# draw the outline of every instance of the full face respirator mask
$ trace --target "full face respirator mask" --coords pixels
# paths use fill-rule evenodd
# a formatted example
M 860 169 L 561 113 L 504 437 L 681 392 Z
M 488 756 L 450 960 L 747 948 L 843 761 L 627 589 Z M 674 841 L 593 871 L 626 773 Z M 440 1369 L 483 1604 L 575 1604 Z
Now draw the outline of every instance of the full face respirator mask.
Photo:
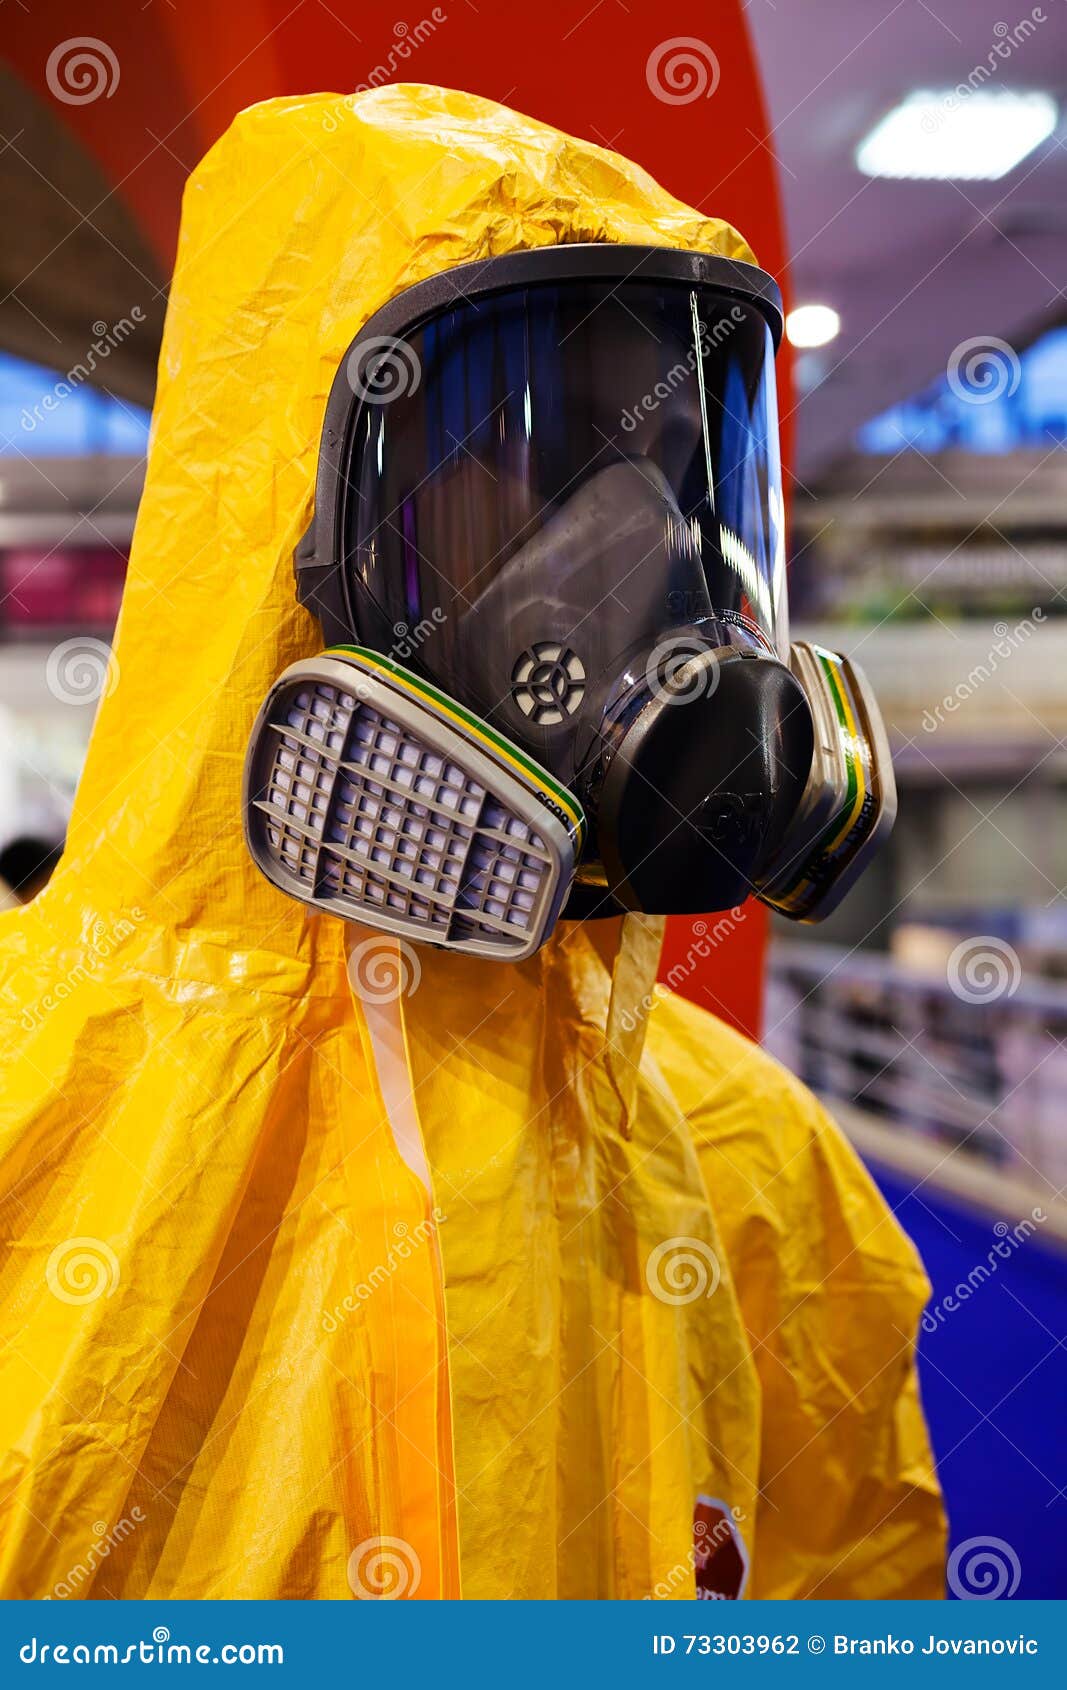
M 397 296 L 366 323 L 340 366 L 326 407 L 312 524 L 295 557 L 298 596 L 322 624 L 327 650 L 284 671 L 253 725 L 244 778 L 245 831 L 252 857 L 274 886 L 316 909 L 432 945 L 513 961 L 533 954 L 559 921 L 632 911 L 705 914 L 754 896 L 796 920 L 815 921 L 834 909 L 893 825 L 896 795 L 882 719 L 859 668 L 832 652 L 787 639 L 784 529 L 773 362 L 783 323 L 775 282 L 751 264 L 666 248 L 574 245 L 517 253 L 450 270 Z

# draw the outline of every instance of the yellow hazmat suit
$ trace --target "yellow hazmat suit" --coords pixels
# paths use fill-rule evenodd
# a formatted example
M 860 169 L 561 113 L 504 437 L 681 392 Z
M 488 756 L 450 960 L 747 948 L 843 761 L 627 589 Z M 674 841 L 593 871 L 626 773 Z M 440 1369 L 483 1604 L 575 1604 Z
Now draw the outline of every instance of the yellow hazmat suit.
M 243 113 L 188 181 L 146 483 L 114 654 L 60 871 L 33 907 L 1 917 L 3 1271 L 0 1280 L 0 1593 L 6 1597 L 687 1596 L 721 1526 L 749 1595 L 939 1595 L 943 1539 L 939 1501 L 916 1392 L 911 1340 L 927 1288 L 919 1265 L 856 1159 L 808 1095 L 758 1051 L 688 1004 L 652 991 L 660 928 L 646 919 L 563 928 L 541 955 L 515 968 L 389 944 L 314 916 L 268 887 L 242 845 L 239 792 L 242 757 L 254 711 L 280 669 L 321 642 L 294 598 L 291 552 L 308 519 L 325 393 L 350 339 L 396 290 L 462 261 L 557 241 L 656 242 L 751 257 L 734 231 L 683 206 L 622 158 L 470 96 L 408 85 L 360 95 L 273 101 Z

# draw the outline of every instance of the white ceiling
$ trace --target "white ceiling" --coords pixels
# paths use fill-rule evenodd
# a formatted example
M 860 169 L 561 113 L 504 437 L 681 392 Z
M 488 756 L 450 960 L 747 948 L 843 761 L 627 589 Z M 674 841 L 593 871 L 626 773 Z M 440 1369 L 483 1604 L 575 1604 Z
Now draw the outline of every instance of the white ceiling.
M 823 378 L 797 401 L 797 473 L 806 484 L 849 448 L 858 424 L 942 374 L 955 345 L 977 335 L 994 335 L 1018 347 L 1067 310 L 1067 0 L 914 0 L 749 0 L 747 12 L 762 70 L 772 132 L 769 141 L 779 162 L 791 254 L 791 302 L 825 301 L 841 312 L 842 335 L 817 358 Z M 1048 90 L 1060 100 L 1063 116 L 1057 133 L 998 183 L 955 183 L 870 180 L 854 165 L 855 146 L 882 115 L 913 87 L 956 87 L 994 54 L 997 69 L 984 86 Z M 1037 26 L 1007 57 L 997 57 L 1024 18 Z

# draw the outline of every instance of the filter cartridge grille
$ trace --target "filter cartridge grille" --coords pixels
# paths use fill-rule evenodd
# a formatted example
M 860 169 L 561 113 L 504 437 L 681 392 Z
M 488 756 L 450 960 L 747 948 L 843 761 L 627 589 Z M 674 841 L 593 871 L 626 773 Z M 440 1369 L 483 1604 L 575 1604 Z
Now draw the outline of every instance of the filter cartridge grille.
M 544 917 L 543 901 L 553 892 L 552 855 L 536 828 L 445 753 L 373 703 L 325 680 L 301 680 L 279 688 L 272 699 L 251 801 L 256 843 L 292 883 L 294 893 L 356 920 L 362 917 L 416 931 L 437 942 L 478 941 L 501 954 L 525 950 Z

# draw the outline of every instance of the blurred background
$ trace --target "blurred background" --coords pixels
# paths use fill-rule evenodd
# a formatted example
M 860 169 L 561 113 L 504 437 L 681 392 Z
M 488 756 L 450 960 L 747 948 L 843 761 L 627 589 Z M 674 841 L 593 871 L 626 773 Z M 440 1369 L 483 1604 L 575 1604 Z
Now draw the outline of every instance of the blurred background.
M 791 258 L 795 363 L 791 602 L 794 634 L 845 651 L 863 665 L 887 717 L 899 794 L 898 823 L 887 852 L 825 925 L 803 929 L 775 920 L 766 979 L 764 1042 L 831 1104 L 917 1243 L 935 1287 L 920 1343 L 923 1386 L 957 1545 L 977 1536 L 1004 1540 L 990 1588 L 1051 1598 L 1067 1592 L 1061 1409 L 1065 1397 L 1067 1117 L 1067 296 L 1067 22 L 1063 5 L 1005 7 L 1002 0 L 942 0 L 923 8 L 849 0 L 821 0 L 818 32 L 801 27 L 803 7 L 748 8 L 770 110 Z
M 98 699 L 110 683 L 110 648 L 142 482 L 166 282 L 185 173 L 240 104 L 277 92 L 417 77 L 473 87 L 634 154 L 679 194 L 740 224 L 771 269 L 784 221 L 790 339 L 780 364 L 782 409 L 791 450 L 791 604 L 795 635 L 845 651 L 865 667 L 888 721 L 899 788 L 899 820 L 890 847 L 828 923 L 808 930 L 774 920 L 763 971 L 762 1040 L 829 1103 L 919 1246 L 935 1289 L 920 1344 L 923 1384 L 958 1549 L 977 1536 L 1003 1545 L 994 1595 L 1067 1595 L 1067 1467 L 1060 1424 L 1067 1393 L 1067 621 L 1067 14 L 1062 0 L 819 0 L 754 0 L 736 9 L 763 92 L 731 126 L 723 122 L 731 85 L 657 103 L 623 51 L 628 8 L 600 20 L 602 53 L 618 55 L 592 89 L 552 47 L 551 95 L 531 86 L 532 66 L 502 68 L 515 49 L 503 11 L 493 27 L 466 15 L 423 34 L 417 67 L 393 51 L 414 27 L 377 8 L 309 4 L 243 7 L 184 26 L 169 0 L 150 0 L 137 18 L 102 4 L 89 39 L 64 6 L 7 8 L 0 191 L 6 242 L 0 260 L 0 870 L 28 897 L 61 840 Z M 699 993 L 755 1033 L 755 1013 L 737 1010 L 720 959 Z M 681 7 L 679 39 L 718 42 L 716 8 Z M 716 169 L 676 142 L 681 122 L 706 127 L 707 153 L 735 149 Z M 561 39 L 589 49 L 590 9 L 558 7 Z M 478 78 L 469 73 L 471 29 L 500 68 Z

